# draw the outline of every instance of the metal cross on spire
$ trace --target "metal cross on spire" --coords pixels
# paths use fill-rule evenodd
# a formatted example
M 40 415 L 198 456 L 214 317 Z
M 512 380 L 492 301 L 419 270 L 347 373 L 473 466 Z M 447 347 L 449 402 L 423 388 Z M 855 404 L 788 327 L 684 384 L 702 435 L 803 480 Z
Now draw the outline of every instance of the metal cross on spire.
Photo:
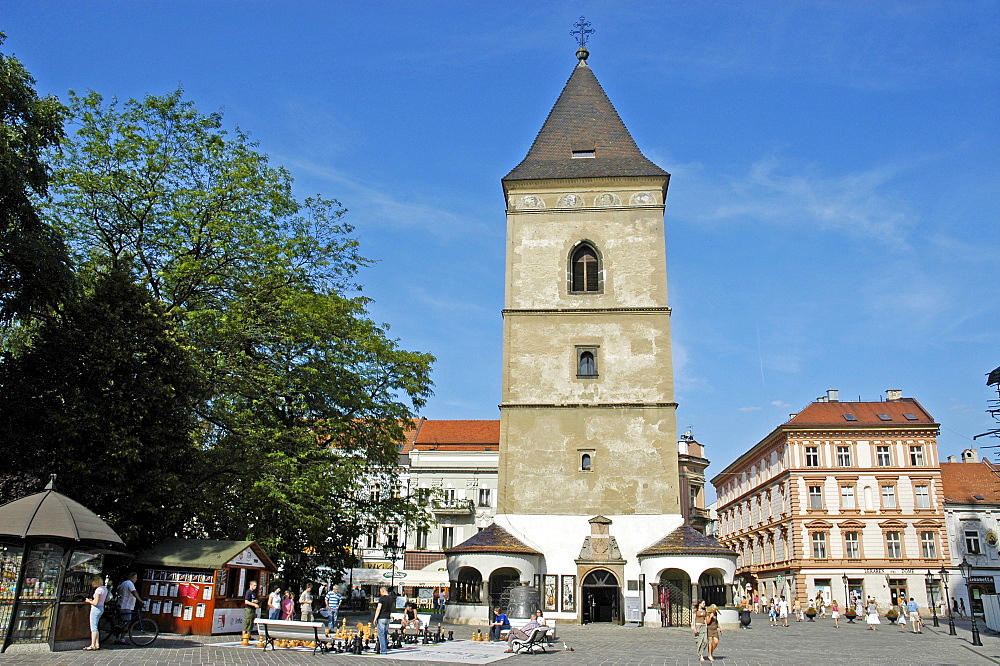
M 570 31 L 571 36 L 575 37 L 580 48 L 585 48 L 590 35 L 594 34 L 595 30 L 590 27 L 591 23 L 581 16 L 578 22 L 573 24 L 575 30 Z

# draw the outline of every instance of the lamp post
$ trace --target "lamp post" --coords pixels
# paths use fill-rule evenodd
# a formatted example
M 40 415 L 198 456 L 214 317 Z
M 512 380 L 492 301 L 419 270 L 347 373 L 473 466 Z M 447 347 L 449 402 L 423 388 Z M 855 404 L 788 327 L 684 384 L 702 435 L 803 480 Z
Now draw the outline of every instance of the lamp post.
M 850 603 L 848 597 L 848 585 L 849 581 L 848 577 L 845 572 L 842 577 L 842 581 L 844 586 L 845 593 L 844 598 L 844 604 L 845 612 L 848 607 L 850 607 Z
M 948 583 L 949 572 L 943 565 L 939 573 L 945 586 L 945 600 L 948 608 L 949 630 L 949 635 L 957 635 L 954 623 L 952 607 L 950 600 L 950 593 Z
M 966 557 L 964 557 L 959 567 L 962 574 L 966 582 L 967 593 L 969 600 L 969 607 L 972 623 L 972 645 L 977 646 L 982 646 L 977 624 L 974 610 L 972 607 L 972 602 L 971 589 L 969 585 L 969 581 L 972 569 L 972 565 L 968 562 Z
M 936 603 L 934 597 L 934 575 L 932 571 L 928 570 L 925 577 L 930 595 L 931 606 L 933 615 L 933 627 L 939 627 L 939 622 L 936 610 Z
M 393 594 L 396 592 L 394 583 L 395 577 L 396 561 L 403 550 L 405 550 L 405 544 L 401 544 L 397 543 L 398 533 L 393 531 L 384 545 L 383 550 L 385 557 L 391 561 L 391 576 L 390 580 Z

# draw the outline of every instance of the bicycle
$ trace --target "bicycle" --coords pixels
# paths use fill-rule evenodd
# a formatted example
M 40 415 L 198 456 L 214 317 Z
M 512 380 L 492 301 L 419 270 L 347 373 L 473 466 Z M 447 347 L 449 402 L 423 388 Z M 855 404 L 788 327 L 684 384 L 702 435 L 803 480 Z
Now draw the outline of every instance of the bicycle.
M 158 626 L 152 619 L 142 617 L 138 610 L 131 611 L 130 615 L 123 617 L 117 605 L 109 603 L 105 607 L 105 611 L 97 624 L 102 645 L 114 636 L 122 643 L 126 635 L 130 642 L 137 647 L 144 647 L 153 643 L 158 636 L 159 631 Z

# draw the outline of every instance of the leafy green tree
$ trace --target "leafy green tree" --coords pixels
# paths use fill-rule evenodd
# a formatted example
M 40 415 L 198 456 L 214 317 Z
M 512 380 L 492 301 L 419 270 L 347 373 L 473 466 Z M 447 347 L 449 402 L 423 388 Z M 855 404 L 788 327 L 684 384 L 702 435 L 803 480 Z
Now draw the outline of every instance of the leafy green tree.
M 0 418 L 7 426 L 8 447 L 0 471 L 9 486 L 22 479 L 22 486 L 57 472 L 60 490 L 100 514 L 132 548 L 141 548 L 180 530 L 196 507 L 190 488 L 201 464 L 194 405 L 206 397 L 203 379 L 190 350 L 155 300 L 125 273 L 113 271 L 98 277 L 90 293 L 67 303 L 55 317 L 41 324 L 28 351 L 0 363 Z
M 44 195 L 48 185 L 49 173 L 43 158 L 46 150 L 57 145 L 63 134 L 65 108 L 55 97 L 39 98 L 33 86 L 35 81 L 16 58 L 0 54 L 0 322 L 9 323 L 17 317 L 27 318 L 50 311 L 70 289 L 71 277 L 65 250 L 57 234 L 40 219 L 32 198 Z M 7 36 L 0 32 L 0 46 Z
M 202 465 L 191 486 L 202 500 L 186 532 L 222 538 L 256 538 L 280 558 L 294 561 L 308 548 L 314 564 L 341 564 L 364 523 L 423 521 L 423 515 L 412 501 L 387 495 L 373 502 L 365 489 L 375 481 L 390 483 L 405 425 L 430 394 L 430 355 L 404 350 L 366 312 L 367 299 L 358 295 L 357 271 L 371 262 L 361 256 L 339 202 L 317 198 L 296 200 L 288 172 L 272 166 L 243 132 L 223 130 L 220 114 L 202 115 L 178 90 L 167 95 L 107 102 L 97 94 L 71 95 L 72 116 L 78 128 L 54 156 L 53 195 L 45 214 L 64 234 L 76 265 L 86 277 L 119 270 L 132 273 L 172 318 L 192 346 L 194 359 L 209 384 L 209 398 L 196 406 Z

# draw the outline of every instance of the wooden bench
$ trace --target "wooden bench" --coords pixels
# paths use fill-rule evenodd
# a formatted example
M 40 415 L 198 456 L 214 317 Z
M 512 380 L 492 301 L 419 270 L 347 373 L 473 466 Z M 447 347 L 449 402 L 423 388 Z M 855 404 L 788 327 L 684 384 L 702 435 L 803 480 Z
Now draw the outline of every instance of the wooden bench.
M 531 631 L 526 639 L 515 638 L 511 642 L 511 647 L 515 653 L 520 653 L 521 650 L 525 650 L 534 655 L 535 648 L 539 648 L 546 653 L 546 638 L 549 628 L 546 626 L 539 626 Z
M 318 621 L 308 622 L 259 618 L 255 620 L 258 630 L 258 634 L 264 638 L 264 648 L 265 652 L 269 644 L 275 651 L 274 641 L 280 639 L 313 642 L 314 646 L 313 653 L 322 649 L 322 646 L 330 640 L 325 635 L 326 624 Z

